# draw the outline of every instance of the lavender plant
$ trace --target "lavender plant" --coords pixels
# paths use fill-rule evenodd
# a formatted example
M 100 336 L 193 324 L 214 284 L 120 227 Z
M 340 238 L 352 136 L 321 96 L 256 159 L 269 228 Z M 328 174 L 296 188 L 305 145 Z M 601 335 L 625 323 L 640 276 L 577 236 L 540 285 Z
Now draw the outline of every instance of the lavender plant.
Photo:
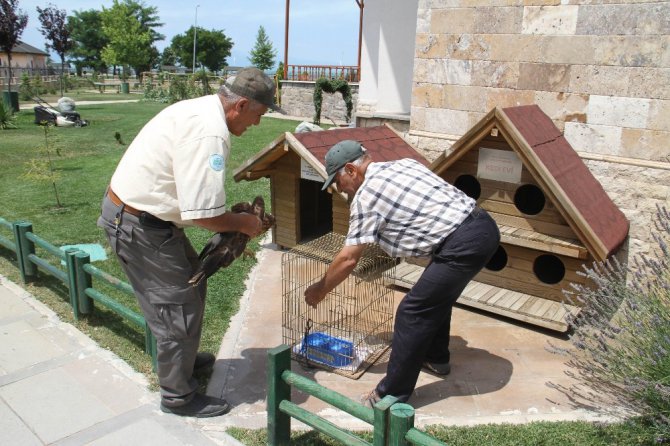
M 670 268 L 668 243 L 670 239 L 670 214 L 666 208 L 659 206 L 654 222 L 655 226 L 654 238 L 657 250 L 651 255 L 636 256 L 627 267 L 614 260 L 585 268 L 585 274 L 597 286 L 589 287 L 574 284 L 569 296 L 573 303 L 582 306 L 582 311 L 570 321 L 574 331 L 570 337 L 572 348 L 558 350 L 569 357 L 570 374 L 578 383 L 568 388 L 553 385 L 578 400 L 586 401 L 607 414 L 634 416 L 648 423 L 655 430 L 658 442 L 670 442 Z

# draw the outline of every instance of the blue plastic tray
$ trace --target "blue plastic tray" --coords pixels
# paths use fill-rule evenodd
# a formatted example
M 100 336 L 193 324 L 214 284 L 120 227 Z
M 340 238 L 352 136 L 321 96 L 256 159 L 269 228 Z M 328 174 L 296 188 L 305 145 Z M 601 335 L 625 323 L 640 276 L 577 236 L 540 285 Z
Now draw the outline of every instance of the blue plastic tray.
M 314 332 L 308 334 L 303 340 L 301 348 L 301 354 L 312 360 L 334 367 L 343 367 L 348 365 L 352 362 L 354 351 L 352 342 L 325 334 L 320 332 Z

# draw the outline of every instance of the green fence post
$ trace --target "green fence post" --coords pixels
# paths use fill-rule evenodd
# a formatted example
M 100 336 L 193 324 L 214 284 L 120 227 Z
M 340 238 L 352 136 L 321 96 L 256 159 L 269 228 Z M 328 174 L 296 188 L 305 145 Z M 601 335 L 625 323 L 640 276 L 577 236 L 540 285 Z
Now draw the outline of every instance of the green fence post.
M 77 296 L 77 306 L 79 314 L 91 314 L 94 309 L 94 302 L 86 293 L 86 289 L 92 287 L 92 280 L 90 275 L 84 270 L 84 266 L 90 263 L 90 255 L 83 251 L 79 251 L 74 254 L 75 268 L 75 272 Z
M 388 441 L 389 415 L 389 408 L 398 402 L 398 398 L 390 395 L 389 394 L 372 407 L 374 411 L 373 434 L 373 446 L 386 446 Z
M 405 438 L 409 430 L 413 428 L 414 420 L 414 410 L 411 405 L 403 403 L 397 403 L 390 408 L 389 439 L 389 446 L 409 446 L 411 443 Z
M 290 401 L 291 391 L 290 387 L 282 378 L 282 373 L 286 370 L 290 370 L 291 362 L 291 351 L 289 346 L 285 345 L 281 345 L 272 349 L 268 350 L 268 393 L 267 402 L 268 444 L 271 446 L 279 446 L 288 445 L 290 441 L 291 420 L 290 416 L 280 411 L 279 407 L 280 403 L 284 400 Z
M 37 275 L 37 266 L 29 260 L 28 256 L 35 253 L 35 247 L 33 242 L 29 240 L 26 235 L 28 232 L 32 232 L 32 225 L 28 222 L 15 222 L 13 225 L 13 230 L 16 242 L 18 264 L 22 279 L 25 284 L 36 279 Z
M 78 287 L 76 275 L 76 270 L 75 255 L 79 250 L 72 248 L 68 248 L 65 252 L 65 257 L 66 269 L 68 280 L 68 288 L 70 301 L 74 317 L 75 320 L 79 320 L 80 311 L 79 313 L 78 294 Z

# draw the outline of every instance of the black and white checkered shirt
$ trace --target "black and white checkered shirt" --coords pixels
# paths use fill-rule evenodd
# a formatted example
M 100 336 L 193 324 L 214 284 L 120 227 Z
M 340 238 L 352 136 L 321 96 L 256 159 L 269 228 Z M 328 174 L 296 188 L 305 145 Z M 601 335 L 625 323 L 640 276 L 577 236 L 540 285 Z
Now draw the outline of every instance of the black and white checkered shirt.
M 350 225 L 345 245 L 357 245 L 369 243 L 378 243 L 383 250 L 393 257 L 420 257 L 429 256 L 434 248 L 462 223 L 475 207 L 475 201 L 460 190 L 446 182 L 417 161 L 410 159 L 403 159 L 396 161 L 370 164 L 366 171 L 365 180 L 351 201 L 350 210 Z

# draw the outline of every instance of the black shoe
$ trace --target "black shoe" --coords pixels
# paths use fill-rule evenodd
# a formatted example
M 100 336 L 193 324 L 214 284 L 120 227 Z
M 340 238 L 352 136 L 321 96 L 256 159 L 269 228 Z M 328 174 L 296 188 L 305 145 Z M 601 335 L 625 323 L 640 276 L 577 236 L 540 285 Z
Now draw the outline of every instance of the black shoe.
M 214 355 L 208 352 L 201 352 L 197 353 L 194 365 L 194 373 L 197 372 L 202 371 L 211 367 L 214 365 L 216 358 Z
M 193 399 L 188 403 L 184 405 L 173 407 L 166 406 L 161 402 L 160 408 L 164 412 L 174 414 L 180 416 L 184 416 L 200 418 L 205 418 L 223 415 L 230 410 L 230 406 L 225 400 L 201 394 L 196 393 Z
M 426 361 L 422 365 L 422 367 L 433 373 L 437 375 L 444 376 L 449 375 L 451 368 L 449 363 L 438 363 Z

